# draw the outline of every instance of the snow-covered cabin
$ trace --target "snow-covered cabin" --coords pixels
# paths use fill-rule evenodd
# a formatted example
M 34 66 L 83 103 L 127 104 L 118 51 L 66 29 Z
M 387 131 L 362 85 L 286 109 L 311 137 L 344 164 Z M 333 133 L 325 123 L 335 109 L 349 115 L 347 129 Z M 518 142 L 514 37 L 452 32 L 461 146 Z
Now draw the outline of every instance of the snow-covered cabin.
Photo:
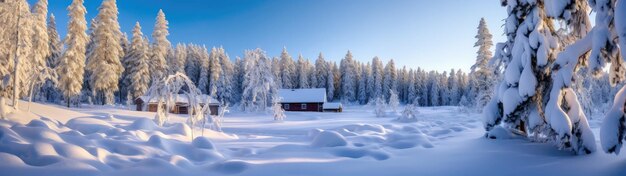
M 325 102 L 323 105 L 323 111 L 326 112 L 341 112 L 343 111 L 343 107 L 341 103 L 335 102 L 336 103 L 330 102 Z
M 176 114 L 189 114 L 189 102 L 187 96 L 184 94 L 179 94 L 174 97 L 175 101 L 175 105 L 170 109 L 170 112 Z M 211 115 L 217 115 L 219 106 L 219 101 L 218 101 L 212 97 L 203 94 L 195 100 L 200 103 L 201 107 L 205 105 L 206 99 L 209 103 L 209 107 L 211 111 Z M 135 101 L 137 111 L 143 111 L 144 104 L 151 97 L 147 96 L 140 96 Z M 158 99 L 153 99 L 148 102 L 146 110 L 152 112 L 156 112 L 158 108 Z
M 286 111 L 300 111 L 323 112 L 325 108 L 323 107 L 326 102 L 326 89 L 322 88 L 313 88 L 311 89 L 279 89 L 278 94 L 282 108 Z

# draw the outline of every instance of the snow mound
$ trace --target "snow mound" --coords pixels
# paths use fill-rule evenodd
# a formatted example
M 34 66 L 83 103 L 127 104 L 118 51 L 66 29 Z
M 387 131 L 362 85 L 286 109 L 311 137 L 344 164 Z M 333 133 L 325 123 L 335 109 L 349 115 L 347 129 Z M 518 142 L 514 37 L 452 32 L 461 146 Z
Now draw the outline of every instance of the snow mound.
M 338 133 L 333 131 L 322 131 L 314 138 L 312 143 L 311 144 L 312 146 L 317 147 L 329 147 L 346 146 L 347 144 L 345 137 Z
M 211 149 L 211 150 L 215 148 L 213 144 L 209 139 L 210 138 L 204 137 L 197 137 L 192 141 L 192 145 L 198 148 L 207 149 Z
M 492 139 L 510 139 L 514 138 L 514 135 L 508 130 L 507 129 L 500 126 L 496 126 L 490 131 L 486 134 L 486 137 Z
M 81 118 L 76 118 L 72 119 L 67 122 L 66 126 L 70 128 L 78 131 L 84 134 L 90 134 L 98 132 L 102 132 L 115 128 L 108 123 L 102 120 L 94 118 L 88 117 L 83 117 Z

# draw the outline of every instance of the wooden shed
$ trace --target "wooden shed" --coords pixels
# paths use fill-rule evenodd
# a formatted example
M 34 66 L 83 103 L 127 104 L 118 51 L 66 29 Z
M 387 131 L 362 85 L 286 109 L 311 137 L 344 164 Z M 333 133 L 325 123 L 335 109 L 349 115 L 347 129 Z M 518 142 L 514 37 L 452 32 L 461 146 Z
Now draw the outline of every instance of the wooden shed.
M 189 114 L 189 102 L 186 95 L 182 94 L 178 94 L 175 98 L 175 103 L 173 107 L 169 111 L 170 113 L 179 114 Z M 207 99 L 209 103 L 209 107 L 211 111 L 211 115 L 217 115 L 219 107 L 219 102 L 215 99 L 207 95 L 202 95 L 195 101 L 202 102 L 199 104 L 203 107 L 205 106 L 204 101 L 205 103 Z M 142 96 L 136 99 L 135 98 L 136 111 L 144 111 L 143 107 L 150 97 L 146 96 Z M 158 108 L 158 102 L 156 99 L 152 99 L 148 103 L 146 107 L 146 111 L 152 112 L 156 112 Z
M 329 102 L 325 102 L 323 105 L 323 111 L 326 112 L 341 112 L 343 111 L 343 107 L 341 103 L 335 103 Z

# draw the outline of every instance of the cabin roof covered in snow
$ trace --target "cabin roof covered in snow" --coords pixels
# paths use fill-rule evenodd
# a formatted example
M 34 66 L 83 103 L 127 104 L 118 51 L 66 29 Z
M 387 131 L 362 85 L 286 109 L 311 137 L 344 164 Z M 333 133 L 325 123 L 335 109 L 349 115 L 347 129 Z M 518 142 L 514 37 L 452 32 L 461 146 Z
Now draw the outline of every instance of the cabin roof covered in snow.
M 279 97 L 282 98 L 281 103 L 322 103 L 326 102 L 326 89 L 324 88 L 315 88 L 311 89 L 279 89 L 278 92 Z
M 342 104 L 337 102 L 327 102 L 323 104 L 323 109 L 338 109 L 342 108 Z
M 196 101 L 200 102 L 198 103 L 203 103 L 207 100 L 208 100 L 210 105 L 218 105 L 219 103 L 219 101 L 214 98 L 209 96 L 205 94 L 202 95 L 196 98 Z M 188 97 L 184 94 L 178 94 L 173 97 L 175 99 L 176 103 L 188 103 Z M 147 101 L 149 98 L 150 100 L 150 96 L 141 96 L 138 98 L 144 100 L 142 101 Z M 158 100 L 155 96 L 153 99 L 148 102 L 153 103 L 157 103 Z

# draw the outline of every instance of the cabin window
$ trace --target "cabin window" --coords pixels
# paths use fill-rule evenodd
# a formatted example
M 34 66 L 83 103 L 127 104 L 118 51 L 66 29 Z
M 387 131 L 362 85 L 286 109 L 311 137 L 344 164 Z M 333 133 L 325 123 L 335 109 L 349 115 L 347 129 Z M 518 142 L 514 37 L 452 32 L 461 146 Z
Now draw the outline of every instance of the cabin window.
M 301 104 L 301 109 L 307 109 L 307 104 Z
M 289 109 L 289 104 L 284 104 L 283 107 L 283 109 Z

